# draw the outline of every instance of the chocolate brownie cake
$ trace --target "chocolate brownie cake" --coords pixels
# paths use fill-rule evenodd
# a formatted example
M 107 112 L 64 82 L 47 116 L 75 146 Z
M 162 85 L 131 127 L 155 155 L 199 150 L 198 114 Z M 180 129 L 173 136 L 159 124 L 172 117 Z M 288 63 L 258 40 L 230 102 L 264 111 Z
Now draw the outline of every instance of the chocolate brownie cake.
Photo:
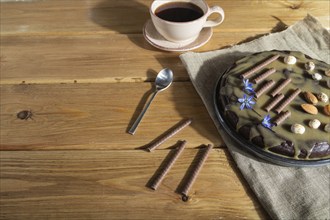
M 307 56 L 299 52 L 275 51 L 268 51 L 248 56 L 236 62 L 221 78 L 218 84 L 217 97 L 217 106 L 220 114 L 233 135 L 243 140 L 243 144 L 260 149 L 267 154 L 298 161 L 312 161 L 330 159 L 330 107 L 328 98 L 330 91 L 330 65 Z

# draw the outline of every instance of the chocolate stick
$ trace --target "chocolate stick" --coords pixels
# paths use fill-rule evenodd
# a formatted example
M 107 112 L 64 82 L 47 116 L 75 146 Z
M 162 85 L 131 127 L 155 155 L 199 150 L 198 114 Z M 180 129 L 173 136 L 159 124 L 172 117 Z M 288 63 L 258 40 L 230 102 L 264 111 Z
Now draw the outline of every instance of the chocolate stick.
M 286 119 L 290 116 L 291 116 L 291 112 L 290 111 L 286 111 L 282 113 L 275 119 L 274 124 L 277 126 L 280 124 Z
M 276 72 L 276 69 L 274 68 L 272 68 L 270 69 L 257 77 L 253 80 L 255 84 L 257 84 L 262 81 L 266 78 L 272 74 Z
M 258 98 L 265 92 L 271 88 L 275 83 L 275 82 L 274 80 L 270 80 L 262 86 L 255 94 L 256 98 Z
M 187 126 L 192 122 L 192 119 L 186 119 L 186 120 L 181 123 L 180 123 L 177 125 L 176 125 L 168 131 L 159 139 L 152 142 L 146 149 L 150 152 L 157 148 L 159 146 L 167 140 L 173 136 Z
M 284 95 L 282 94 L 278 94 L 265 108 L 266 111 L 268 112 L 272 110 L 284 97 Z
M 150 188 L 154 190 L 156 190 L 164 178 L 176 161 L 181 154 L 185 147 L 186 143 L 186 141 L 181 141 L 179 145 L 175 150 L 175 152 L 171 157 L 167 163 L 164 167 L 161 172 L 153 181 L 150 185 Z
M 291 78 L 288 78 L 286 79 L 277 87 L 275 89 L 270 95 L 273 97 L 274 97 L 287 85 L 291 82 Z
M 291 95 L 280 104 L 280 106 L 278 106 L 275 110 L 275 111 L 278 115 L 287 105 L 291 103 L 296 96 L 298 96 L 301 91 L 298 87 Z
M 248 71 L 241 75 L 242 76 L 240 77 L 245 79 L 250 77 L 251 75 L 260 70 L 269 64 L 273 62 L 279 58 L 280 56 L 277 54 L 266 60 L 252 69 Z
M 203 154 L 200 159 L 199 159 L 190 176 L 189 176 L 185 186 L 183 186 L 181 193 L 183 196 L 188 197 L 188 193 L 193 184 L 197 177 L 200 171 L 208 156 L 210 152 L 213 147 L 213 145 L 209 144 L 205 149 L 205 150 L 203 153 Z

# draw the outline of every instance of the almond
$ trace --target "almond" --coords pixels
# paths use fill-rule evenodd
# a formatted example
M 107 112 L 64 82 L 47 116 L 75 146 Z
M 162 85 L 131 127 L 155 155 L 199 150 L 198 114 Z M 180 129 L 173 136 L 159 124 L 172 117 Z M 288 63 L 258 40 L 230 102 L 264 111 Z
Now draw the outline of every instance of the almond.
M 330 116 L 330 104 L 326 105 L 324 107 L 324 113 L 329 116 Z
M 308 104 L 301 104 L 302 109 L 306 112 L 310 114 L 316 115 L 317 113 L 318 115 L 318 110 L 314 105 Z
M 330 69 L 326 69 L 328 70 L 325 70 L 325 74 L 326 76 L 330 76 Z
M 316 105 L 318 103 L 318 99 L 317 98 L 313 93 L 309 92 L 305 92 L 304 94 L 306 101 L 312 104 Z

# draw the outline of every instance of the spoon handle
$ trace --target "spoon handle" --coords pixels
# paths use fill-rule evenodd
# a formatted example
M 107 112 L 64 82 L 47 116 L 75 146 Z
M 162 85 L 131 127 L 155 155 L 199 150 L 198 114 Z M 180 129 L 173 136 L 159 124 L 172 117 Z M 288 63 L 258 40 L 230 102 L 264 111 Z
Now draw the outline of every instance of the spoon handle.
M 134 135 L 138 126 L 147 110 L 149 107 L 151 103 L 157 94 L 159 92 L 156 90 L 153 94 L 151 98 L 150 98 L 148 102 L 145 106 L 136 120 L 128 132 L 130 134 Z

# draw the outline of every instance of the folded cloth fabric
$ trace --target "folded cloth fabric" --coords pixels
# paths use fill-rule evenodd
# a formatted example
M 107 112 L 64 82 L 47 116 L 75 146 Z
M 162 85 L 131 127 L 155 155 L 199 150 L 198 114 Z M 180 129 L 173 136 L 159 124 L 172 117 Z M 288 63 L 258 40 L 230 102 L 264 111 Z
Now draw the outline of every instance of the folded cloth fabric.
M 238 45 L 225 49 L 201 53 L 190 52 L 180 55 L 180 57 L 187 70 L 193 84 L 195 88 L 201 97 L 209 113 L 213 120 L 237 165 L 250 186 L 265 209 L 273 219 L 330 219 L 330 165 L 315 167 L 285 167 L 269 163 L 242 151 L 228 136 L 222 129 L 217 119 L 213 103 L 213 95 L 217 80 L 221 74 L 237 60 L 247 55 L 258 52 L 273 50 L 284 50 L 299 51 L 311 57 L 325 62 L 330 64 L 330 34 L 313 16 L 309 15 L 303 20 L 298 22 L 284 31 L 264 36 L 251 42 Z

